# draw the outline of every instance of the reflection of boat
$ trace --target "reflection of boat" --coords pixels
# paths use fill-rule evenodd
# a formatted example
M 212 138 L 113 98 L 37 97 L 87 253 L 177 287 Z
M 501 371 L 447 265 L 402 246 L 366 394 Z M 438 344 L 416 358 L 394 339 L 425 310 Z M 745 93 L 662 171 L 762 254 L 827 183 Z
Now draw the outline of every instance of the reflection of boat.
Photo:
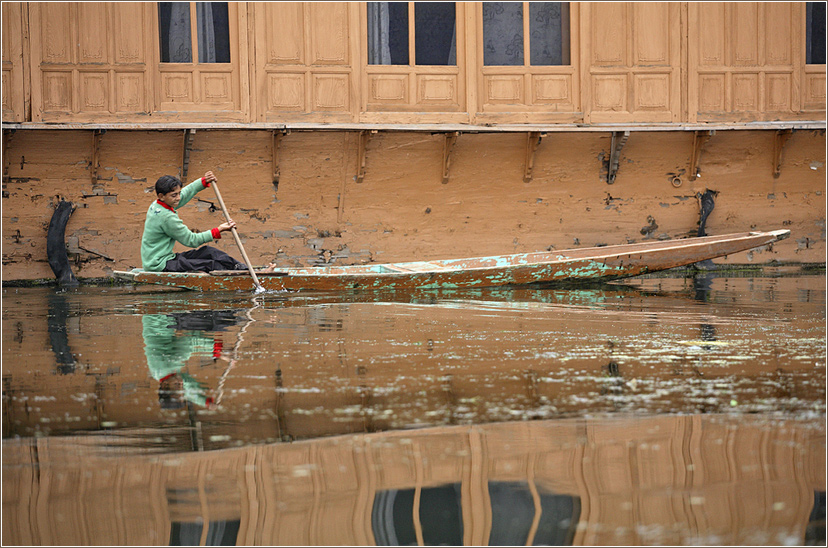
M 612 280 L 674 268 L 771 244 L 790 235 L 789 229 L 767 232 L 755 232 L 591 248 L 473 258 L 382 264 L 283 269 L 272 273 L 259 273 L 258 277 L 263 287 L 269 290 L 322 290 L 444 288 L 468 288 L 546 284 L 565 284 Z M 204 291 L 250 290 L 254 288 L 252 277 L 245 271 L 215 271 L 211 273 L 184 273 L 150 272 L 137 269 L 131 271 L 114 271 L 116 277 L 136 282 L 166 285 Z

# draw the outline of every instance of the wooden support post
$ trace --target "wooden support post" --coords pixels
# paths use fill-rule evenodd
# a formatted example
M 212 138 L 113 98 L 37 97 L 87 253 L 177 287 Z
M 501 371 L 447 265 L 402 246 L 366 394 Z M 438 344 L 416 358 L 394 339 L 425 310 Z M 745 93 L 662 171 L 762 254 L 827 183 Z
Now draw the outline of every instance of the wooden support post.
M 183 183 L 186 184 L 186 182 L 189 166 L 191 149 L 196 131 L 195 129 L 186 129 L 184 132 L 183 159 L 182 164 L 182 171 L 181 178 Z
M 532 181 L 535 154 L 543 136 L 540 132 L 528 132 L 527 136 L 526 157 L 525 161 L 524 182 L 528 183 Z
M 629 138 L 630 132 L 626 131 L 620 132 L 613 132 L 611 139 L 611 150 L 607 170 L 607 184 L 614 184 L 620 161 L 620 153 Z
M 785 130 L 779 130 L 775 133 L 774 140 L 773 167 L 772 173 L 774 178 L 779 178 L 781 171 L 781 165 L 783 148 L 792 135 L 792 129 L 787 129 Z
M 445 134 L 445 138 L 443 152 L 443 156 L 442 183 L 445 184 L 448 182 L 451 157 L 451 153 L 457 139 L 459 132 L 450 132 Z
M 99 158 L 99 151 L 101 136 L 107 130 L 98 129 L 92 130 L 92 156 L 90 168 L 91 176 L 91 182 L 94 188 L 98 183 L 98 173 L 100 161 Z
M 699 168 L 698 168 L 701 150 L 702 146 L 715 134 L 715 130 L 711 130 L 709 131 L 695 131 L 689 173 L 689 177 L 691 181 L 695 180 L 699 174 Z
M 366 158 L 366 150 L 367 144 L 372 134 L 377 132 L 374 130 L 370 131 L 364 130 L 360 132 L 359 140 L 358 161 L 356 181 L 358 183 L 362 183 L 364 179 Z
M 286 134 L 286 130 L 272 130 L 271 148 L 272 158 L 272 183 L 277 190 L 280 179 L 280 157 L 281 139 Z
M 15 129 L 3 129 L 3 168 L 2 183 L 6 184 L 9 179 L 10 159 L 8 153 L 8 148 L 13 136 L 16 131 Z

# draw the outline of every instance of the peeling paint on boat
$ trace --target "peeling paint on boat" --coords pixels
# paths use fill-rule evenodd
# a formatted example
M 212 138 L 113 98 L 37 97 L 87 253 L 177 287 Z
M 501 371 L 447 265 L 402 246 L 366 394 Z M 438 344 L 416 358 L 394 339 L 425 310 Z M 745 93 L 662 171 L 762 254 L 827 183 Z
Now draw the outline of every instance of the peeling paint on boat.
M 449 289 L 606 281 L 674 268 L 763 246 L 789 237 L 789 229 L 769 232 L 755 232 L 594 248 L 569 250 L 564 253 L 539 252 L 500 256 L 401 263 L 307 268 L 286 268 L 274 273 L 258 273 L 260 284 L 269 291 L 281 291 L 381 289 L 385 290 L 420 289 Z M 148 272 L 136 269 L 130 272 L 115 271 L 115 276 L 137 282 L 158 284 L 204 291 L 254 290 L 254 284 L 247 272 L 223 271 L 209 273 L 182 273 Z

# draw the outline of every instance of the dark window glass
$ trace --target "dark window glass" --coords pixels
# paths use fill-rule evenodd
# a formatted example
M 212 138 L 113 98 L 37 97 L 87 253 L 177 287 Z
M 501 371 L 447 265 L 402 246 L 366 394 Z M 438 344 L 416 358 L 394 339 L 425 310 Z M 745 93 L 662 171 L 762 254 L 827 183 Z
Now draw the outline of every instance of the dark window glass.
M 529 6 L 530 26 L 530 62 L 532 66 L 555 65 L 566 65 L 570 64 L 569 55 L 569 8 L 568 3 L 554 2 L 530 2 Z
M 200 63 L 230 63 L 230 51 L 229 28 L 228 7 L 226 2 L 198 2 L 196 6 L 198 42 L 198 55 Z
M 415 52 L 417 65 L 456 65 L 456 11 L 454 2 L 416 2 L 415 7 Z
M 826 64 L 826 3 L 822 2 L 806 2 L 806 64 Z
M 483 28 L 484 64 L 488 66 L 523 66 L 525 61 L 524 46 L 524 17 L 528 16 L 529 30 L 530 64 L 534 66 L 566 65 L 570 64 L 569 3 L 553 2 L 529 2 L 529 14 L 524 14 L 523 3 L 511 2 L 484 2 L 483 7 Z
M 198 63 L 230 63 L 229 20 L 227 2 L 198 2 L 196 6 L 196 23 L 198 46 Z M 159 2 L 159 16 L 161 63 L 193 63 L 190 9 L 190 2 Z
M 423 488 L 420 493 L 419 515 L 424 544 L 428 546 L 463 546 L 463 525 L 461 503 L 461 487 L 459 483 Z M 372 511 L 372 524 L 376 545 L 381 546 L 404 546 L 417 545 L 417 538 L 413 520 L 414 501 L 416 493 L 414 489 L 380 491 L 376 493 Z
M 523 44 L 524 40 L 523 29 L 523 4 L 519 2 L 484 2 L 482 8 L 483 18 L 484 66 L 520 66 L 524 65 Z
M 190 8 L 188 2 L 158 2 L 159 12 L 161 63 L 192 63 L 192 44 L 190 28 Z
M 575 530 L 580 519 L 580 499 L 576 497 L 545 492 L 542 488 L 537 490 L 540 504 L 540 518 L 533 534 L 532 531 L 537 512 L 534 498 L 526 482 L 489 482 L 488 486 L 491 508 L 491 529 L 488 546 L 525 546 L 530 539 L 533 546 L 564 546 L 573 544 Z
M 368 2 L 367 8 L 368 28 L 368 63 L 372 65 L 409 65 L 408 2 Z

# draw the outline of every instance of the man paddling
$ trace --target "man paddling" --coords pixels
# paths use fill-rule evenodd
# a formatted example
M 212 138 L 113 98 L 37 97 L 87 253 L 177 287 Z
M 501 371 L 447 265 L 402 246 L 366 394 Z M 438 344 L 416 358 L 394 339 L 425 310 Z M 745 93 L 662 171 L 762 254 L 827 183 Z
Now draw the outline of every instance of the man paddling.
M 245 264 L 239 262 L 221 250 L 204 244 L 220 239 L 222 233 L 233 229 L 237 224 L 231 219 L 208 231 L 194 232 L 185 225 L 177 214 L 177 210 L 185 205 L 199 192 L 217 180 L 212 171 L 207 171 L 204 176 L 182 188 L 182 182 L 174 176 L 166 175 L 159 178 L 155 185 L 157 200 L 151 204 L 148 210 L 142 239 L 141 256 L 143 269 L 147 271 L 183 272 L 192 271 L 209 272 L 215 270 L 244 270 L 248 268 Z M 175 242 L 194 249 L 179 253 L 172 253 Z M 271 272 L 276 266 L 271 264 L 261 272 Z

